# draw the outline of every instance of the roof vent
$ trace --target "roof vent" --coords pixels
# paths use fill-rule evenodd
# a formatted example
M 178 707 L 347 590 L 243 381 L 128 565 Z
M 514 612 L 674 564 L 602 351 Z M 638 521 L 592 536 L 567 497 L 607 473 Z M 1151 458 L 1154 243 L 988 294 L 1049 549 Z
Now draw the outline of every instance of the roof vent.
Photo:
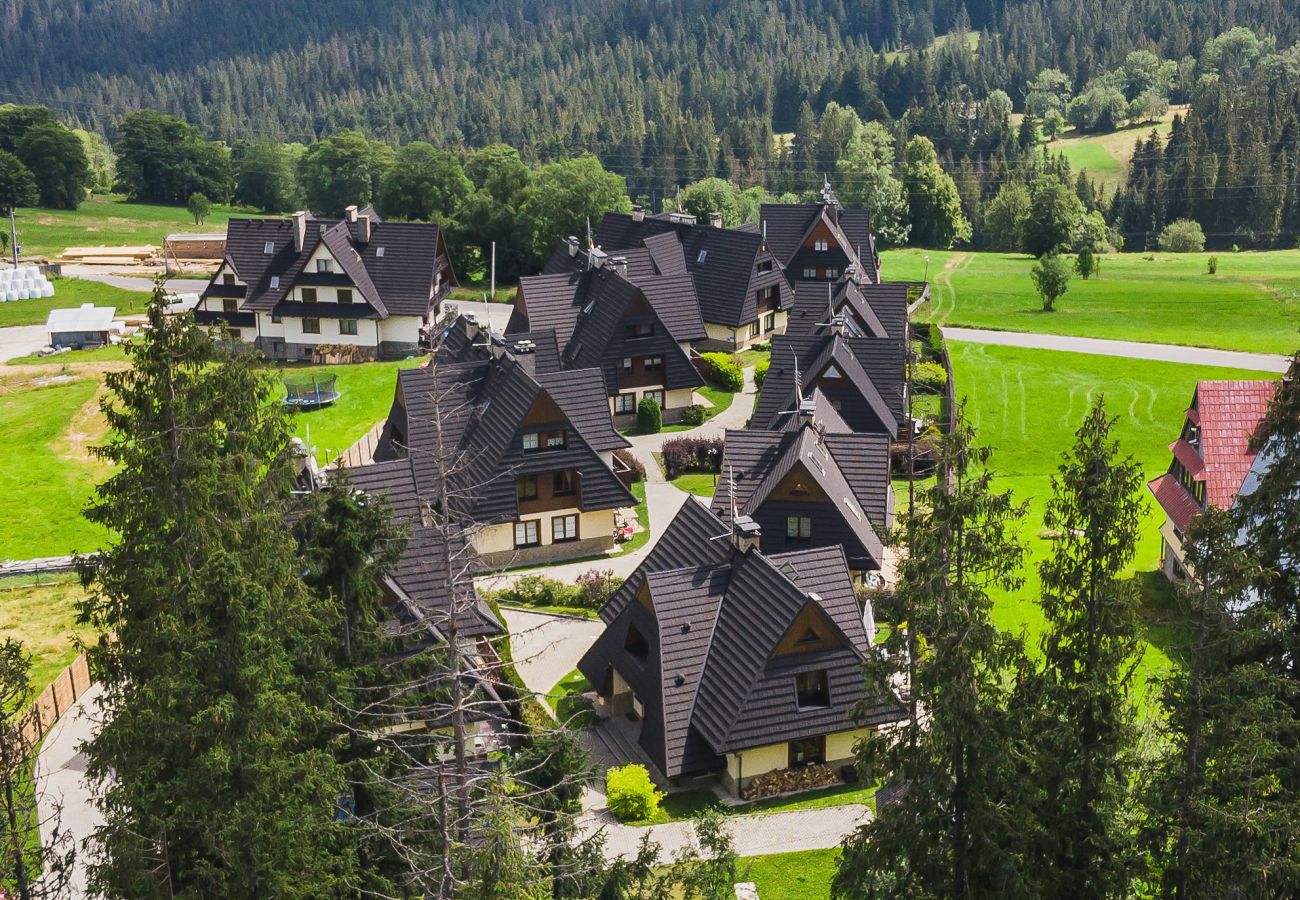
M 686 634 L 691 632 L 692 628 L 692 622 L 687 621 L 680 626 L 682 634 Z
M 295 252 L 299 253 L 303 252 L 306 238 L 306 229 L 307 213 L 304 211 L 299 211 L 294 213 L 292 217 Z
M 620 276 L 626 278 L 627 274 L 628 266 L 627 258 L 622 256 L 611 257 L 610 261 L 616 273 Z
M 674 677 L 674 686 L 680 687 L 684 685 L 686 680 L 684 675 L 679 674 Z
M 578 237 L 574 236 L 569 236 L 566 240 L 569 256 L 574 258 L 577 254 L 579 249 Z
M 535 342 L 529 339 L 523 339 L 514 343 L 513 348 L 514 352 L 520 354 L 526 354 L 535 352 L 536 348 Z
M 355 205 L 350 205 L 345 208 L 345 215 L 348 222 L 356 222 L 358 219 L 358 207 Z
M 761 539 L 761 528 L 753 518 L 747 515 L 739 515 L 734 518 L 732 524 L 732 539 L 733 545 L 739 552 L 744 552 L 751 548 L 757 549 Z
M 607 253 L 597 247 L 591 247 L 588 252 L 588 256 L 591 268 L 602 268 L 608 257 Z
M 640 204 L 633 204 L 631 216 L 633 222 L 642 222 L 645 217 L 645 212 L 644 207 Z

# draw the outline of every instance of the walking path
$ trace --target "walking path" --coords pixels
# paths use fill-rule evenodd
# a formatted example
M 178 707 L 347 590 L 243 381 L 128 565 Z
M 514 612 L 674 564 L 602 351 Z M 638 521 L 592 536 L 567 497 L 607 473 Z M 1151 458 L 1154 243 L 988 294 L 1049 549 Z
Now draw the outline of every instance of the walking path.
M 101 693 L 100 685 L 92 685 L 60 719 L 45 738 L 41 746 L 37 763 L 36 778 L 38 808 L 43 831 L 57 820 L 61 830 L 66 831 L 75 843 L 77 853 L 69 893 L 76 900 L 86 896 L 86 876 L 90 853 L 85 842 L 102 823 L 102 816 L 94 804 L 91 786 L 85 775 L 85 758 L 80 745 L 92 737 L 98 726 L 96 701 Z
M 870 808 L 859 803 L 844 806 L 731 816 L 726 819 L 726 825 L 734 840 L 737 854 L 742 857 L 838 847 L 843 839 L 871 817 Z M 691 822 L 673 822 L 647 827 L 628 826 L 614 821 L 608 813 L 583 817 L 579 822 L 579 831 L 583 838 L 603 829 L 606 837 L 605 854 L 608 859 L 634 857 L 644 836 L 648 833 L 651 840 L 662 847 L 662 861 L 670 861 L 679 850 L 694 845 L 693 828 Z
M 1031 333 L 962 328 L 941 326 L 947 340 L 1037 349 L 1062 351 L 1156 361 L 1247 369 L 1281 373 L 1286 372 L 1291 360 L 1284 356 L 1162 344 Z
M 604 630 L 604 624 L 598 619 L 584 619 L 576 617 L 548 615 L 504 606 L 501 611 L 510 635 L 511 654 L 517 671 L 528 689 L 538 695 L 544 695 L 576 668 L 577 663 Z
M 48 344 L 48 334 L 45 325 L 36 325 L 14 326 L 0 328 L 0 363 L 26 356 L 36 353 Z

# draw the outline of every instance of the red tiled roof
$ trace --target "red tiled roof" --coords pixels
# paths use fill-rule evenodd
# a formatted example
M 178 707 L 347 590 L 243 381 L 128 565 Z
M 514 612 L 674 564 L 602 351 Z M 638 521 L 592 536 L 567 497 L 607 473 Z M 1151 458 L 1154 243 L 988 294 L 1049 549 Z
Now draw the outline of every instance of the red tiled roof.
M 1278 381 L 1203 381 L 1198 384 L 1195 405 L 1199 415 L 1201 456 L 1205 463 L 1206 498 L 1208 503 L 1226 509 L 1232 505 L 1255 456 L 1250 447 L 1251 439 L 1256 433 L 1278 386 Z
M 1195 480 L 1200 481 L 1205 480 L 1205 464 L 1197 450 L 1187 440 L 1179 439 L 1168 446 L 1173 453 L 1174 457 Z
M 1180 531 L 1186 531 L 1192 519 L 1202 511 L 1184 486 L 1171 474 L 1166 474 L 1148 483 L 1148 487 L 1161 508 Z

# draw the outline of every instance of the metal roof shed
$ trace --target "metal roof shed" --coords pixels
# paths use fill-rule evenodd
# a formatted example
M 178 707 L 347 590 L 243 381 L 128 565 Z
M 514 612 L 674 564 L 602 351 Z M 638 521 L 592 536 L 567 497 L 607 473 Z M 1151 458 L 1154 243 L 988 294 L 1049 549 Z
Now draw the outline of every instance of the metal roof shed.
M 92 344 L 107 344 L 115 312 L 115 307 L 97 307 L 92 304 L 84 304 L 79 307 L 52 310 L 47 319 L 46 328 L 50 346 L 82 347 Z

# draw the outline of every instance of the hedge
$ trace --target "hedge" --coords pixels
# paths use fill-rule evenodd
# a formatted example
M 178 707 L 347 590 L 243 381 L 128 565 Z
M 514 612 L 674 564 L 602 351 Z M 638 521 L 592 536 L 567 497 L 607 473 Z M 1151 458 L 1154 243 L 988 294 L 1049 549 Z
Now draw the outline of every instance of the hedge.
M 655 815 L 665 794 L 656 789 L 645 766 L 636 763 L 607 770 L 605 784 L 608 807 L 615 817 L 624 822 L 648 820 Z
M 708 379 L 723 389 L 733 393 L 742 391 L 744 384 L 743 370 L 733 356 L 727 353 L 717 352 L 710 352 L 700 355 L 709 370 Z
M 754 376 L 756 387 L 761 388 L 764 382 L 770 366 L 770 359 L 758 360 L 755 366 Z

